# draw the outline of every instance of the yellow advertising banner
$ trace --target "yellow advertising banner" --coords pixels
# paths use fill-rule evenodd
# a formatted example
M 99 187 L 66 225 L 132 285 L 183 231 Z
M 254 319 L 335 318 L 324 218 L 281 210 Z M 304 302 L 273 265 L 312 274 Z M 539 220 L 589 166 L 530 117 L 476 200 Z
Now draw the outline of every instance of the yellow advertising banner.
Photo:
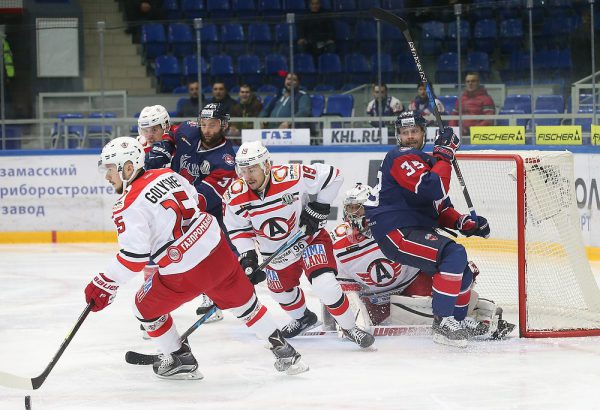
M 541 145 L 582 145 L 582 131 L 580 125 L 560 126 L 544 126 L 538 125 L 536 128 L 536 144 Z
M 594 145 L 600 145 L 600 126 L 592 124 L 591 127 L 591 136 L 590 134 L 591 140 L 591 144 Z
M 520 144 L 525 144 L 525 130 L 523 126 L 473 126 L 470 128 L 471 144 L 492 144 L 496 145 L 501 144 L 511 145 Z

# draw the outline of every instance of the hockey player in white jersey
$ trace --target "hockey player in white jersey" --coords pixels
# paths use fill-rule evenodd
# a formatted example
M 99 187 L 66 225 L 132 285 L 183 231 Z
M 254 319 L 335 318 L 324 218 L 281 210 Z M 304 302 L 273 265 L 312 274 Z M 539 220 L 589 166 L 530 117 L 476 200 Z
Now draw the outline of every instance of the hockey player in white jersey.
M 418 268 L 399 264 L 386 258 L 376 242 L 371 236 L 365 216 L 363 205 L 367 200 L 370 193 L 370 186 L 358 183 L 344 195 L 343 207 L 344 223 L 331 231 L 335 257 L 338 264 L 338 279 L 349 298 L 357 316 L 357 322 L 366 328 L 376 325 L 431 325 L 433 320 L 432 303 L 432 277 L 421 272 Z M 479 298 L 477 293 L 472 289 L 469 314 L 466 320 L 469 325 L 468 331 L 471 337 L 502 338 L 515 327 L 501 318 L 502 310 L 488 299 Z M 470 262 L 470 267 L 475 277 L 480 273 L 474 263 Z
M 269 151 L 258 141 L 241 144 L 236 156 L 236 170 L 241 178 L 232 183 L 224 197 L 225 206 L 224 221 L 230 238 L 240 254 L 240 262 L 254 284 L 267 279 L 268 288 L 274 298 L 293 320 L 281 329 L 284 337 L 289 338 L 296 336 L 316 326 L 318 322 L 316 314 L 307 309 L 304 294 L 298 284 L 303 273 L 312 285 L 312 289 L 336 320 L 346 337 L 365 349 L 374 342 L 373 336 L 356 326 L 347 298 L 336 279 L 337 269 L 332 250 L 331 238 L 324 227 L 330 211 L 330 205 L 336 196 L 343 181 L 338 168 L 324 164 L 303 165 L 299 164 L 271 165 Z M 255 240 L 263 257 L 269 256 L 291 236 L 296 234 L 300 228 L 304 230 L 305 236 L 286 252 L 274 258 L 265 270 L 256 274 L 259 259 L 255 249 Z M 309 201 L 309 195 L 316 195 L 315 201 Z
M 142 109 L 138 118 L 138 136 L 137 138 L 143 147 L 145 152 L 148 153 L 151 149 L 153 144 L 161 141 L 164 139 L 173 139 L 173 132 L 170 133 L 172 127 L 171 126 L 170 115 L 164 106 L 160 105 L 155 105 L 153 106 L 147 106 Z
M 229 309 L 261 338 L 269 341 L 271 350 L 276 357 L 275 369 L 292 374 L 308 370 L 293 347 L 286 341 L 267 311 L 257 298 L 254 289 L 229 246 L 215 218 L 199 210 L 197 191 L 185 178 L 168 168 L 144 171 L 144 148 L 135 138 L 120 137 L 111 141 L 103 148 L 98 165 L 117 193 L 122 194 L 113 206 L 113 219 L 118 233 L 119 251 L 104 273 L 97 274 L 84 290 L 87 303 L 93 303 L 92 311 L 100 311 L 112 302 L 120 285 L 124 284 L 142 270 L 151 257 L 159 266 L 158 273 L 149 277 L 136 294 L 134 300 L 134 312 L 155 343 L 162 356 L 153 365 L 154 372 L 160 377 L 174 379 L 198 379 L 202 378 L 187 340 L 182 342 L 173 322 L 170 312 L 202 293 L 208 294 L 221 309 Z

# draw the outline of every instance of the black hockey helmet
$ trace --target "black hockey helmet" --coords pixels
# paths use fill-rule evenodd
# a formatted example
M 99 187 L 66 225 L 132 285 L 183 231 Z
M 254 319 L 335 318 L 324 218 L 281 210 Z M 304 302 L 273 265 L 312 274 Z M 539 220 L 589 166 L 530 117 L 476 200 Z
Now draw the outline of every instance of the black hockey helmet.
M 397 118 L 395 122 L 395 132 L 398 145 L 402 146 L 400 135 L 400 129 L 404 128 L 413 127 L 420 127 L 423 132 L 423 145 L 418 149 L 422 149 L 425 144 L 425 140 L 426 126 L 427 122 L 418 109 L 413 111 L 407 111 L 400 114 Z
M 209 103 L 204 106 L 199 115 L 198 120 L 199 124 L 201 119 L 217 119 L 221 121 L 221 128 L 226 129 L 228 125 L 230 118 L 229 113 L 225 110 L 225 106 L 221 103 Z

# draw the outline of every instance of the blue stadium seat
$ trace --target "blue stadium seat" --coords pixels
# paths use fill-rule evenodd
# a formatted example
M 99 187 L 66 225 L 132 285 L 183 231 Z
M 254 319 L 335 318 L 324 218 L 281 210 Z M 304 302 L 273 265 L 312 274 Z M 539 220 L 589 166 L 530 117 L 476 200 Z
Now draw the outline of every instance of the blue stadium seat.
M 386 9 L 395 10 L 403 10 L 406 6 L 405 0 L 382 0 L 382 4 L 381 7 Z
M 356 44 L 354 46 L 352 51 L 356 51 L 360 51 L 363 54 L 370 56 L 376 53 L 377 47 L 373 45 L 376 44 L 377 38 L 377 30 L 375 21 L 364 20 L 360 20 L 356 23 L 355 30 L 355 41 L 359 44 Z M 358 45 L 358 50 L 355 47 Z
M 439 21 L 429 21 L 422 24 L 421 39 L 421 51 L 423 55 L 431 55 L 439 53 L 442 49 L 443 42 L 445 38 L 445 33 L 444 24 Z
M 382 42 L 381 44 L 382 48 L 382 52 L 393 54 L 397 54 L 402 53 L 406 46 L 403 37 L 402 33 L 395 27 L 389 24 L 381 24 L 380 26 Z
M 539 110 L 555 110 L 560 113 L 563 113 L 565 108 L 563 95 L 541 95 L 536 98 L 535 107 L 536 112 Z
M 411 54 L 405 54 L 403 53 L 399 55 L 398 62 L 398 68 L 397 70 L 398 74 L 397 81 L 403 83 L 408 83 L 415 84 L 420 81 L 420 77 L 417 71 L 414 59 Z
M 446 41 L 446 46 L 447 50 L 452 51 L 457 51 L 458 34 L 456 21 L 453 21 L 448 24 L 448 31 Z M 471 38 L 470 26 L 468 21 L 461 20 L 460 29 L 460 33 L 461 51 L 466 50 L 468 42 Z
M 181 69 L 177 58 L 169 55 L 160 55 L 155 60 L 155 74 L 157 78 L 160 92 L 171 92 L 173 88 L 181 85 Z
M 471 6 L 469 10 L 469 16 L 473 19 L 477 20 L 494 18 L 494 14 L 495 8 L 493 7 L 493 3 L 488 0 L 473 0 Z
M 265 57 L 265 81 L 273 81 L 280 71 L 288 71 L 288 66 L 286 57 L 284 55 L 272 53 Z
M 265 23 L 252 23 L 248 25 L 248 41 L 252 48 L 254 54 L 261 56 L 264 56 L 272 51 L 273 47 L 271 31 L 269 24 Z
M 320 84 L 319 84 L 314 87 L 314 91 L 323 92 L 332 92 L 336 89 L 332 84 L 322 83 Z
M 57 115 L 59 122 L 55 123 L 52 132 L 53 144 L 55 147 L 62 148 L 64 143 L 59 139 L 64 136 L 67 140 L 67 148 L 80 148 L 80 144 L 85 134 L 85 129 L 84 125 L 72 124 L 67 126 L 67 136 L 64 135 L 64 121 L 71 119 L 81 119 L 85 117 L 80 113 L 61 113 Z
M 506 96 L 502 109 L 505 110 L 521 110 L 525 113 L 531 113 L 532 107 L 531 100 L 531 96 L 527 94 L 510 94 Z
M 490 72 L 490 66 L 489 57 L 487 53 L 483 52 L 470 52 L 467 56 L 466 71 L 474 71 L 479 73 L 480 75 L 481 82 L 486 82 L 489 76 Z
M 107 141 L 113 138 L 113 127 L 108 121 L 103 127 L 101 123 L 97 124 L 91 124 L 87 126 L 87 143 L 86 145 L 90 148 L 102 148 Z M 112 118 L 116 118 L 116 114 L 112 112 L 105 112 L 104 115 L 100 112 L 94 112 L 89 115 L 90 119 Z
M 21 149 L 21 141 L 23 132 L 22 131 L 22 127 L 18 125 L 5 125 L 6 136 L 5 147 L 7 150 L 14 149 Z M 0 139 L 3 136 L 1 126 L 0 128 Z M 0 143 L 0 151 L 2 148 L 1 141 Z
M 179 86 L 174 88 L 172 91 L 173 94 L 185 94 L 188 92 L 188 88 L 187 85 L 181 85 Z M 185 70 L 184 71 L 185 73 Z
M 232 12 L 231 11 L 231 6 L 228 0 L 207 0 L 207 6 L 206 8 L 211 18 L 227 18 L 231 17 Z
M 323 114 L 325 106 L 325 98 L 323 95 L 319 94 L 312 94 L 314 95 L 310 95 L 311 99 L 311 116 L 314 117 L 319 117 Z
M 531 121 L 529 121 L 529 129 L 534 130 L 536 125 L 549 126 L 556 126 L 561 125 L 561 116 L 556 118 L 547 118 L 543 119 L 539 118 L 535 118 L 535 121 L 532 127 Z M 554 109 L 536 109 L 533 114 L 557 114 L 557 116 L 561 113 Z
M 194 51 L 195 39 L 190 26 L 184 23 L 172 23 L 168 25 L 168 41 L 171 45 L 171 49 L 174 55 L 180 57 L 190 54 Z
M 497 34 L 497 30 L 496 21 L 491 19 L 484 19 L 476 22 L 474 28 L 473 34 L 474 42 L 474 49 L 477 51 L 483 51 L 491 54 L 496 46 Z
M 186 19 L 190 19 L 206 17 L 206 10 L 204 0 L 181 0 L 181 10 L 183 15 Z
M 444 108 L 444 112 L 449 114 L 454 108 L 458 99 L 458 96 L 454 95 L 443 95 L 441 96 L 437 96 L 438 100 L 443 104 Z
M 344 21 L 338 20 L 336 19 L 334 22 L 334 26 L 336 42 L 336 48 L 341 54 L 345 54 L 350 53 L 353 49 L 353 35 L 349 23 Z
M 286 12 L 295 13 L 304 13 L 308 12 L 308 9 L 305 0 L 284 0 L 283 8 Z
M 257 9 L 254 0 L 232 0 L 232 8 L 238 16 L 249 17 L 257 15 Z
M 278 92 L 278 87 L 275 86 L 270 84 L 263 84 L 256 89 L 256 92 L 261 93 L 269 93 L 274 94 Z M 263 102 L 265 106 L 267 104 L 266 99 Z
M 197 55 L 188 55 L 183 58 L 183 75 L 186 82 L 197 81 L 198 75 Z M 201 61 L 202 83 L 208 83 L 207 66 L 206 60 L 201 56 Z
M 522 17 L 525 13 L 524 12 L 524 4 L 522 0 L 504 0 L 499 4 L 497 8 L 497 12 L 502 20 L 514 18 L 518 18 Z
M 202 44 L 202 54 L 204 58 L 220 53 L 221 48 L 219 36 L 217 26 L 214 24 L 206 24 L 201 28 L 200 32 Z
M 211 57 L 210 62 L 210 74 L 212 78 L 212 82 L 219 81 L 224 83 L 229 90 L 232 87 L 237 84 L 237 79 L 235 73 L 231 56 L 227 55 L 220 55 Z
M 163 0 L 162 5 L 162 9 L 164 13 L 164 17 L 168 20 L 179 20 L 181 16 L 179 7 L 178 2 L 177 0 Z
M 508 54 L 519 48 L 522 42 L 524 34 L 522 22 L 520 18 L 514 18 L 501 21 L 500 26 L 500 31 L 499 35 L 500 39 L 500 49 L 503 53 Z
M 167 51 L 167 43 L 164 28 L 162 24 L 150 23 L 142 24 L 141 35 L 141 42 L 146 59 L 153 59 Z
M 436 83 L 456 83 L 458 76 L 458 54 L 451 52 L 440 54 L 437 60 L 436 79 Z
M 327 100 L 327 104 L 325 114 L 328 115 L 338 115 L 344 117 L 352 117 L 353 106 L 354 100 L 352 95 L 348 94 L 332 94 Z
M 237 23 L 228 23 L 221 25 L 221 40 L 227 53 L 235 55 L 236 54 L 244 54 L 246 51 L 246 44 L 245 37 L 242 25 Z
M 317 71 L 314 62 L 313 55 L 304 53 L 299 53 L 294 56 L 294 66 L 295 72 L 299 74 L 301 79 L 301 84 L 308 89 L 312 89 L 316 85 L 317 79 Z
M 331 84 L 338 89 L 342 86 L 343 81 L 342 68 L 340 57 L 336 54 L 332 53 L 324 53 L 319 56 L 318 61 L 318 71 L 321 77 L 321 82 L 326 82 Z
M 348 80 L 353 83 L 367 83 L 371 82 L 372 77 L 371 73 L 371 69 L 368 61 L 366 57 L 359 53 L 353 53 L 345 56 L 344 60 L 344 64 L 346 72 L 348 76 Z
M 585 132 L 590 132 L 591 130 L 591 125 L 593 121 L 593 118 L 576 118 L 574 121 L 574 125 L 581 125 L 582 127 L 582 131 Z M 590 107 L 586 107 L 584 108 L 580 108 L 578 111 L 579 114 L 592 114 L 594 110 Z M 600 111 L 597 108 L 597 115 Z
M 333 7 L 335 12 L 336 11 L 352 11 L 356 10 L 356 0 L 336 0 Z
M 498 114 L 504 114 L 508 115 L 513 114 L 526 114 L 523 110 L 505 109 L 501 109 Z M 496 125 L 501 126 L 508 126 L 510 122 L 509 121 L 508 119 L 500 119 L 496 120 Z M 526 126 L 528 120 L 526 119 L 518 119 L 516 125 L 521 125 Z
M 289 56 L 289 24 L 285 23 L 279 23 L 275 25 L 275 43 L 279 45 L 279 51 Z M 295 23 L 292 27 L 292 39 L 294 44 L 296 43 L 298 34 Z
M 500 74 L 503 81 L 509 83 L 517 83 L 524 80 L 529 79 L 530 69 L 530 57 L 528 51 L 515 50 L 511 54 L 505 69 L 500 70 Z
M 381 77 L 383 83 L 388 83 L 392 82 L 393 75 L 394 71 L 393 68 L 391 55 L 387 53 L 383 53 L 380 55 L 381 63 Z M 378 78 L 378 64 L 379 59 L 376 53 L 371 58 L 372 76 L 373 80 Z
M 282 5 L 280 0 L 258 0 L 258 9 L 260 13 L 264 16 L 269 16 L 278 15 L 283 13 Z
M 258 88 L 262 82 L 261 64 L 258 55 L 240 55 L 237 60 L 238 68 L 238 72 L 240 76 L 240 82 L 249 84 L 253 89 Z

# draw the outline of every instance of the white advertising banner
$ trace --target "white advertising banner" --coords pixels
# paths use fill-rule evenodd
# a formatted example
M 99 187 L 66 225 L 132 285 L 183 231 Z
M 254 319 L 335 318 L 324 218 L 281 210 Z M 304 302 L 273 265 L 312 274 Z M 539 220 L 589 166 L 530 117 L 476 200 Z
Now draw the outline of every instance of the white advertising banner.
M 388 144 L 388 131 L 386 127 L 382 128 L 345 128 L 331 129 L 327 128 L 323 129 L 323 145 L 351 145 L 355 144 L 359 145 L 372 144 Z
M 310 129 L 242 129 L 242 143 L 260 140 L 265 146 L 274 145 L 310 145 Z
M 580 225 L 585 244 L 589 246 L 600 247 L 600 197 L 597 176 L 600 176 L 600 155 L 590 154 L 576 154 L 574 164 L 575 186 L 575 191 L 578 209 L 580 217 Z

